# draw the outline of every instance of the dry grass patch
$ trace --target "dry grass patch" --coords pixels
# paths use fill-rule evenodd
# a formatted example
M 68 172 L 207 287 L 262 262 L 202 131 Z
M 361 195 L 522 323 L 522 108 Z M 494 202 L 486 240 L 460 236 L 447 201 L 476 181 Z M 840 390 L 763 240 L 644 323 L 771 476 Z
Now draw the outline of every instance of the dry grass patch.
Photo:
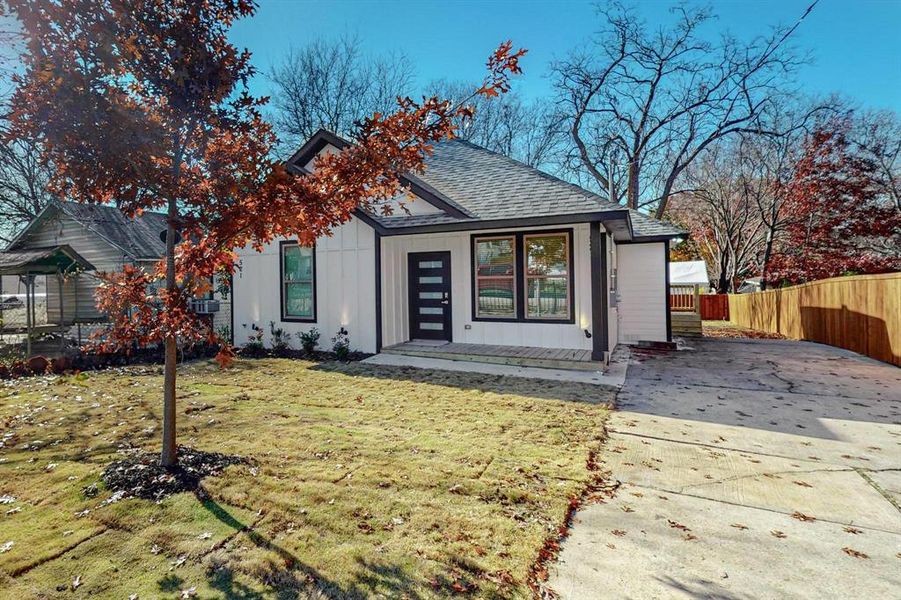
M 254 464 L 230 466 L 222 476 L 205 480 L 203 499 L 183 492 L 157 503 L 136 498 L 114 502 L 98 480 L 104 467 L 131 447 L 154 449 L 158 443 L 161 375 L 157 368 L 118 370 L 61 378 L 42 378 L 6 383 L 0 390 L 0 561 L 0 588 L 17 598 L 69 597 L 76 582 L 78 593 L 123 598 L 177 597 L 193 587 L 199 597 L 254 598 L 401 596 L 423 598 L 466 593 L 490 597 L 527 597 L 526 575 L 542 543 L 561 524 L 570 498 L 585 486 L 591 475 L 585 466 L 588 453 L 600 443 L 611 392 L 599 387 L 461 373 L 269 359 L 239 362 L 226 372 L 204 362 L 182 368 L 179 406 L 180 442 L 191 447 L 249 457 Z M 101 489 L 94 498 L 82 490 L 93 483 Z

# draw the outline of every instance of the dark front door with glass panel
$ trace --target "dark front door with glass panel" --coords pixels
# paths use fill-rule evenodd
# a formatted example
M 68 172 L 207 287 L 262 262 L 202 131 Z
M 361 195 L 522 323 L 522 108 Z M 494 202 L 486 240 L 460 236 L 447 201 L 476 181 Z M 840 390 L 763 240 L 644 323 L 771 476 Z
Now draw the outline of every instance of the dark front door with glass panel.
M 451 307 L 450 266 L 450 252 L 428 252 L 426 253 L 410 253 L 408 257 L 410 324 L 410 339 L 444 340 L 451 341 Z

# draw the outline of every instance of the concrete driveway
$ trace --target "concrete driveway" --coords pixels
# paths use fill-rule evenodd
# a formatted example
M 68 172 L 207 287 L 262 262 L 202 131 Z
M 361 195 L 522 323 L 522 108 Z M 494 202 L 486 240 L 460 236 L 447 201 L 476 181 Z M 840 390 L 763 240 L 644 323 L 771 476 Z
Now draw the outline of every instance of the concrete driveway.
M 634 352 L 609 428 L 604 465 L 621 484 L 611 500 L 582 509 L 552 571 L 549 586 L 563 598 L 782 598 L 786 597 L 901 598 L 901 369 L 832 347 L 803 342 L 763 340 L 699 340 L 691 350 L 655 354 Z

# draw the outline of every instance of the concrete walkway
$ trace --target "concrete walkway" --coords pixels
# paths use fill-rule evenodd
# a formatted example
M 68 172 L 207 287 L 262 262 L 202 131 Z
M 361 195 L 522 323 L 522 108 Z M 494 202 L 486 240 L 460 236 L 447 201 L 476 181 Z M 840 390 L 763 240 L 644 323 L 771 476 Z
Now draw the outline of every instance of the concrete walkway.
M 766 340 L 700 340 L 691 350 L 653 354 L 635 353 L 609 425 L 610 436 L 605 449 L 605 466 L 621 484 L 612 500 L 579 510 L 571 536 L 565 542 L 557 564 L 552 567 L 549 586 L 563 598 L 901 598 L 901 369 L 839 349 L 810 343 Z
M 421 368 L 419 369 L 454 371 L 557 381 L 564 383 L 568 382 L 598 385 L 618 390 L 624 383 L 628 360 L 628 352 L 615 353 L 605 371 L 593 371 L 516 366 L 468 361 L 382 353 L 374 355 L 361 361 L 367 364 Z

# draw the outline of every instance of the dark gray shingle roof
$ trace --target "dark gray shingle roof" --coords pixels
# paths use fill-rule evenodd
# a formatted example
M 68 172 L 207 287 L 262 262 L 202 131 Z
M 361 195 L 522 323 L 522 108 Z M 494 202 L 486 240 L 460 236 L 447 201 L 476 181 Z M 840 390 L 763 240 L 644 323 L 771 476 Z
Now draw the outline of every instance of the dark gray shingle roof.
M 434 154 L 426 159 L 426 171 L 416 177 L 471 215 L 479 221 L 623 210 L 622 206 L 612 203 L 596 194 L 503 155 L 462 140 L 450 140 L 435 145 Z M 472 219 L 458 218 L 443 214 L 430 215 L 375 217 L 378 222 L 387 228 L 394 228 L 452 223 L 464 223 Z M 673 226 L 635 211 L 630 210 L 635 236 L 675 236 L 685 232 Z
M 71 202 L 58 202 L 60 209 L 87 228 L 95 232 L 109 242 L 125 251 L 135 259 L 159 259 L 165 252 L 165 246 L 160 237 L 160 233 L 166 229 L 166 214 L 147 211 L 135 219 L 129 219 L 118 208 L 111 206 L 86 204 Z

